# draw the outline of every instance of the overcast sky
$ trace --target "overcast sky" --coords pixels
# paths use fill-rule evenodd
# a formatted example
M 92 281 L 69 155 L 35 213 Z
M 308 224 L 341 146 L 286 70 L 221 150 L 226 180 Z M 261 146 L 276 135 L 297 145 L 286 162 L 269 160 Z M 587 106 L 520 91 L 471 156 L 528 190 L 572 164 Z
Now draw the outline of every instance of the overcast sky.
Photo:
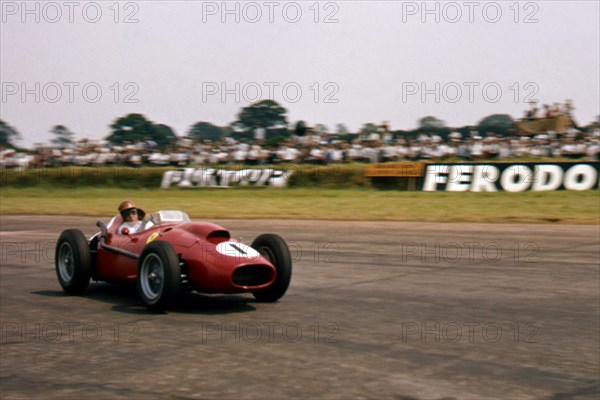
M 25 147 L 51 139 L 50 128 L 61 123 L 76 133 L 76 138 L 100 139 L 108 135 L 110 122 L 131 112 L 142 113 L 153 121 L 171 126 L 181 136 L 193 123 L 206 120 L 222 126 L 234 121 L 241 108 L 258 99 L 272 97 L 287 109 L 289 123 L 304 119 L 310 126 L 320 122 L 333 129 L 341 122 L 354 132 L 365 123 L 388 121 L 392 129 L 414 129 L 420 117 L 432 115 L 444 120 L 450 127 L 477 123 L 482 117 L 501 112 L 520 118 L 531 99 L 544 103 L 564 102 L 568 97 L 574 100 L 576 123 L 589 124 L 600 112 L 600 14 L 598 1 L 536 1 L 460 2 L 352 1 L 245 2 L 159 1 L 40 2 L 2 1 L 2 19 L 0 37 L 0 65 L 2 89 L 0 118 L 16 128 L 24 138 L 16 143 Z

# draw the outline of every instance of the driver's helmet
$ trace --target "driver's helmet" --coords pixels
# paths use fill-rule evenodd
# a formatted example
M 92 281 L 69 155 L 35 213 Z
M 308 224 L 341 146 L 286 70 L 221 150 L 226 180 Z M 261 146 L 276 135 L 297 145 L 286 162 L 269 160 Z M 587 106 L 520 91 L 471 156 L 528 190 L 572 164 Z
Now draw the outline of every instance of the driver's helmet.
M 118 210 L 124 220 L 125 220 L 127 216 L 131 213 L 137 213 L 138 217 L 138 221 L 139 219 L 141 221 L 145 214 L 146 213 L 142 210 L 136 207 L 134 203 L 130 200 L 125 200 L 120 203 L 118 207 Z

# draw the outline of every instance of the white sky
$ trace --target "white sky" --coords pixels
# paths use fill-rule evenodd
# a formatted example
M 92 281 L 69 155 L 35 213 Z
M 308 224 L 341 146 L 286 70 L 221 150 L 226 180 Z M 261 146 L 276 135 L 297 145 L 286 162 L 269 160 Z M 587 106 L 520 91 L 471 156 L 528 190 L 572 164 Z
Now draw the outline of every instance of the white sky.
M 157 123 L 167 124 L 182 136 L 194 122 L 207 121 L 223 126 L 235 120 L 240 109 L 256 98 L 257 87 L 266 99 L 273 88 L 274 99 L 288 109 L 288 121 L 304 120 L 309 124 L 323 123 L 333 130 L 338 122 L 356 132 L 364 123 L 388 121 L 393 129 L 414 129 L 420 117 L 432 115 L 445 120 L 450 127 L 474 124 L 491 113 L 505 113 L 521 118 L 530 97 L 547 104 L 573 98 L 576 122 L 588 125 L 600 112 L 600 6 L 598 1 L 525 1 L 469 2 L 343 1 L 251 2 L 153 1 L 43 2 L 1 1 L 2 20 L 0 33 L 1 117 L 24 136 L 17 144 L 25 147 L 51 139 L 50 128 L 59 123 L 67 126 L 80 137 L 99 139 L 109 135 L 109 124 L 125 114 L 138 111 Z M 222 99 L 221 84 L 229 90 Z M 430 91 L 422 98 L 422 88 Z

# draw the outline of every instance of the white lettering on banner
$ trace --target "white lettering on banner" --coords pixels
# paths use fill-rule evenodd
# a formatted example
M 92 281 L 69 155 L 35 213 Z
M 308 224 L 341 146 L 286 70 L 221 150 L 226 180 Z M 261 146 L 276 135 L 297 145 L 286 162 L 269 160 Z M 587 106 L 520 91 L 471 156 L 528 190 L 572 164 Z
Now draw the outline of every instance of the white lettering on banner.
M 581 164 L 573 167 L 568 170 L 565 175 L 564 182 L 565 188 L 569 190 L 575 190 L 580 191 L 592 189 L 595 184 L 597 180 L 598 174 L 596 170 L 590 165 Z M 581 176 L 581 180 L 579 183 L 578 181 Z
M 497 190 L 495 183 L 498 179 L 500 175 L 500 172 L 498 168 L 492 165 L 477 165 L 474 167 L 473 180 L 470 190 L 474 192 L 496 192 Z
M 557 190 L 560 186 L 562 182 L 563 178 L 563 171 L 561 167 L 557 165 L 539 165 L 535 167 L 535 178 L 531 190 L 536 191 L 553 191 Z
M 469 191 L 469 186 L 470 178 L 468 174 L 472 174 L 473 170 L 473 166 L 463 166 L 453 165 L 449 167 L 447 190 L 450 191 Z
M 423 186 L 423 191 L 434 191 L 441 190 L 459 192 L 463 191 L 480 192 L 495 192 L 501 189 L 510 192 L 522 192 L 527 190 L 538 191 L 553 191 L 563 187 L 567 190 L 575 190 L 580 191 L 593 189 L 600 186 L 598 168 L 589 164 L 576 164 L 569 167 L 565 166 L 549 164 L 529 165 L 511 165 L 506 167 L 501 171 L 503 165 L 428 165 Z M 438 187 L 445 184 L 443 188 Z
M 515 165 L 509 167 L 502 173 L 501 178 L 501 185 L 504 190 L 511 192 L 519 192 L 526 191 L 530 187 L 533 180 L 533 173 L 529 167 L 521 165 Z
M 164 173 L 161 184 L 161 188 L 168 188 L 174 185 L 181 187 L 229 187 L 233 185 L 242 186 L 260 186 L 283 187 L 287 187 L 287 179 L 292 172 L 283 170 L 263 169 L 223 170 L 209 168 L 186 168 L 182 170 L 168 171 Z
M 436 191 L 437 184 L 443 184 L 447 182 L 447 177 L 443 175 L 448 175 L 448 165 L 435 165 L 431 166 L 428 166 L 427 169 L 425 182 L 423 188 L 424 191 Z

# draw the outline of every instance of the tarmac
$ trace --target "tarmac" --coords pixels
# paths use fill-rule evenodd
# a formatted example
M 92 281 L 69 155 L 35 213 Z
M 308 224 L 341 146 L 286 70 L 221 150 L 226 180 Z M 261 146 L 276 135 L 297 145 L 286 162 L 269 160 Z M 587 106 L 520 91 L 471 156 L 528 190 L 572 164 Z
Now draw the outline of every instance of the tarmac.
M 277 233 L 287 240 L 294 261 L 292 283 L 286 295 L 278 303 L 259 303 L 250 295 L 215 295 L 187 294 L 178 305 L 162 315 L 151 313 L 141 304 L 134 286 L 92 283 L 84 297 L 68 296 L 61 290 L 54 268 L 54 245 L 62 229 L 79 228 L 89 237 L 96 231 L 95 218 L 46 216 L 0 216 L 0 398 L 5 399 L 214 399 L 496 399 L 599 399 L 600 393 L 600 231 L 598 226 L 555 225 L 243 220 L 211 220 L 231 230 L 233 237 L 249 243 L 261 233 Z

